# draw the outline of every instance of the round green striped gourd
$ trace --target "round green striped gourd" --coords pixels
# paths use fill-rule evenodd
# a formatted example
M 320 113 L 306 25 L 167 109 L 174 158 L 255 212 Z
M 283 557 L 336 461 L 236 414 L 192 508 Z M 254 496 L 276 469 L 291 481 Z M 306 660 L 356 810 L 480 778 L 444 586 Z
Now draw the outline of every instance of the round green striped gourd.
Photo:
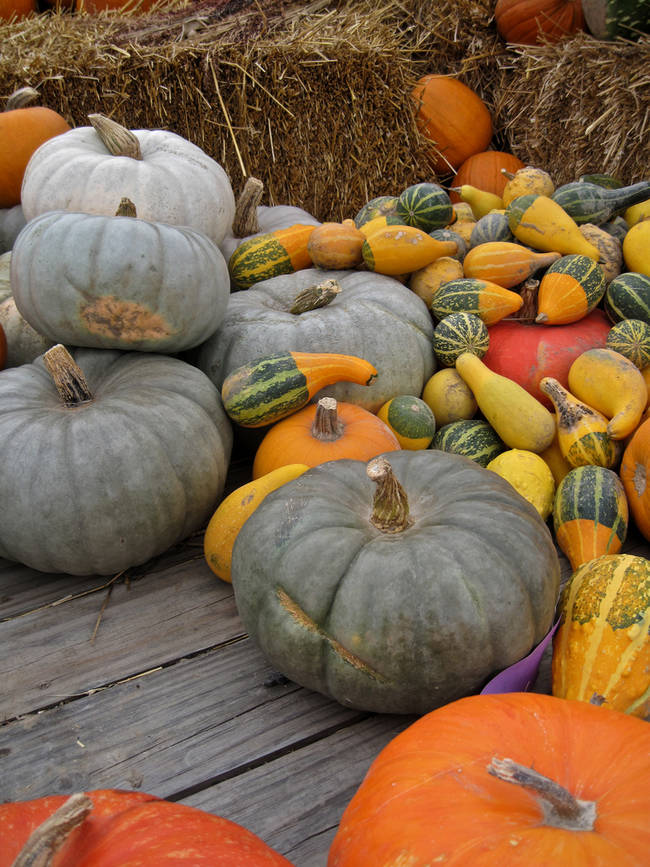
M 467 243 L 463 237 L 452 229 L 444 228 L 440 229 L 436 229 L 428 233 L 433 238 L 440 241 L 452 241 L 457 244 L 457 252 L 450 257 L 458 260 L 462 262 L 467 252 L 468 247 Z
M 407 224 L 429 233 L 433 230 L 447 226 L 453 218 L 453 207 L 447 192 L 437 184 L 422 182 L 413 185 L 404 190 L 398 198 L 395 211 L 397 215 Z
M 502 452 L 506 450 L 507 446 L 488 422 L 480 419 L 461 419 L 445 425 L 437 431 L 432 444 L 432 448 L 464 456 L 485 467 Z
M 581 6 L 588 32 L 597 39 L 609 40 L 619 37 L 629 40 L 638 40 L 640 33 L 650 33 L 650 3 L 646 0 L 582 0 Z
M 354 218 L 355 226 L 358 228 L 376 217 L 394 215 L 398 197 L 394 196 L 380 196 L 372 199 L 362 206 Z
M 433 331 L 433 347 L 436 357 L 441 364 L 447 367 L 453 367 L 458 356 L 464 352 L 471 352 L 481 359 L 486 354 L 489 347 L 489 331 L 482 319 L 474 314 L 465 312 L 451 313 L 440 321 Z
M 472 230 L 470 237 L 470 247 L 474 247 L 482 243 L 495 242 L 514 242 L 514 237 L 509 227 L 508 219 L 505 214 L 495 212 L 486 214 L 478 220 Z
M 606 338 L 606 348 L 613 350 L 623 355 L 640 369 L 650 365 L 650 324 L 638 319 L 624 319 L 612 326 Z
M 558 545 L 568 558 L 574 570 L 595 557 L 619 551 L 627 536 L 629 512 L 626 496 L 621 479 L 616 472 L 608 468 L 591 464 L 573 468 L 563 477 L 556 490 L 552 514 L 555 536 Z
M 650 324 L 650 277 L 636 272 L 624 272 L 613 279 L 608 285 L 604 298 L 604 308 L 611 321 L 615 323 L 624 319 L 639 319 Z
M 433 411 L 421 398 L 411 395 L 398 395 L 385 403 L 376 414 L 391 429 L 397 438 L 402 449 L 416 450 L 428 448 L 434 437 L 436 430 L 436 421 Z

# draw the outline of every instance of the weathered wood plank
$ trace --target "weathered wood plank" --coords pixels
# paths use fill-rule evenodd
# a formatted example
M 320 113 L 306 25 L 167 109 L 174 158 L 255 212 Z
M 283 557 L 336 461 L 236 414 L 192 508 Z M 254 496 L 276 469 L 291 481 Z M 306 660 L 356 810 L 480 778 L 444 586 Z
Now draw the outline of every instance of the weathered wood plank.
M 169 567 L 160 572 L 150 571 L 142 578 L 129 584 L 116 584 L 104 609 L 107 591 L 79 597 L 57 606 L 45 607 L 0 624 L 0 642 L 14 651 L 0 658 L 0 720 L 12 718 L 122 679 L 241 636 L 245 634 L 236 610 L 232 587 L 214 576 L 201 558 Z
M 333 733 L 329 737 L 307 745 L 266 764 L 184 798 L 183 802 L 226 817 L 247 827 L 283 854 L 298 867 L 324 867 L 328 849 L 343 811 L 361 782 L 370 764 L 385 745 L 413 721 L 413 717 L 381 715 L 374 715 Z
M 3 757 L 0 779 L 0 796 L 9 800 L 104 787 L 139 788 L 160 796 L 173 797 L 200 788 L 268 760 L 278 754 L 367 716 L 278 678 L 250 639 L 243 639 L 134 679 L 119 683 L 36 714 L 31 714 L 0 727 L 0 753 Z

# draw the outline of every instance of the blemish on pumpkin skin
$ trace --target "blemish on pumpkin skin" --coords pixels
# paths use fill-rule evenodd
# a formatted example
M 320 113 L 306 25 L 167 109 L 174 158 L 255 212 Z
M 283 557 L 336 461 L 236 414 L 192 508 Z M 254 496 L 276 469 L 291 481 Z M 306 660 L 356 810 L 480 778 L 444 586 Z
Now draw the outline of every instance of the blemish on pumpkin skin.
M 304 628 L 316 634 L 328 643 L 334 652 L 355 668 L 373 679 L 383 683 L 390 683 L 388 679 L 346 648 L 334 638 L 326 633 L 282 588 L 278 586 L 276 593 L 282 607 Z
M 126 340 L 161 339 L 174 333 L 164 318 L 139 304 L 112 296 L 101 296 L 94 301 L 81 307 L 79 313 L 89 332 L 96 335 L 120 338 Z
M 643 497 L 645 493 L 647 485 L 647 476 L 646 467 L 639 463 L 636 467 L 633 479 L 633 486 L 638 497 Z

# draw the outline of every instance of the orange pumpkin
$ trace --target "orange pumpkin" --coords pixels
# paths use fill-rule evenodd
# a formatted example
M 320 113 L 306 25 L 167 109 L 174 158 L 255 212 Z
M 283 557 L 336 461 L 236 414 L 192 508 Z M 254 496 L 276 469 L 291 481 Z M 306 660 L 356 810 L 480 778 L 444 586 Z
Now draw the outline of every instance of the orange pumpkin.
M 499 34 L 508 42 L 531 45 L 545 41 L 556 42 L 565 37 L 584 29 L 584 21 L 581 0 L 497 0 L 494 15 Z
M 22 18 L 33 12 L 37 12 L 37 5 L 36 0 L 0 0 L 0 20 L 9 20 Z
M 388 426 L 373 413 L 357 405 L 338 401 L 330 397 L 323 397 L 315 404 L 310 404 L 297 412 L 275 423 L 264 436 L 255 454 L 252 476 L 257 479 L 282 466 L 292 463 L 300 463 L 313 467 L 328 461 L 346 458 L 367 461 L 381 453 L 400 449 L 399 442 Z
M 89 13 L 95 13 L 107 10 L 117 9 L 124 11 L 131 11 L 144 12 L 150 9 L 157 0 L 75 0 L 75 8 L 79 11 L 85 11 Z
M 442 75 L 430 74 L 420 78 L 413 89 L 412 96 L 415 103 L 417 127 L 425 138 L 432 143 L 432 166 L 439 174 L 448 174 L 457 170 L 468 157 L 487 149 L 493 134 L 491 114 L 484 102 L 478 94 L 458 79 Z
M 645 538 L 650 540 L 650 417 L 640 424 L 632 436 L 625 449 L 619 471 L 628 501 L 629 510 L 638 528 Z
M 0 140 L 9 144 L 0 148 L 0 208 L 10 208 L 20 203 L 22 181 L 26 166 L 33 152 L 45 141 L 70 129 L 69 125 L 60 114 L 44 106 L 23 107 L 26 101 L 34 97 L 35 93 L 30 87 L 18 91 L 10 97 L 4 111 L 0 113 Z
M 487 150 L 472 155 L 463 162 L 453 179 L 451 187 L 460 187 L 466 184 L 501 197 L 508 179 L 501 171 L 502 168 L 513 174 L 520 169 L 525 167 L 525 163 L 510 153 L 492 150 Z M 459 202 L 460 198 L 457 192 L 450 191 L 449 195 L 452 202 Z
M 424 715 L 396 737 L 380 753 L 344 812 L 329 854 L 328 867 L 367 867 L 371 865 L 405 865 L 419 867 L 441 864 L 457 867 L 546 867 L 551 864 L 584 867 L 647 864 L 650 839 L 650 727 L 643 720 L 588 703 L 529 692 L 468 696 Z

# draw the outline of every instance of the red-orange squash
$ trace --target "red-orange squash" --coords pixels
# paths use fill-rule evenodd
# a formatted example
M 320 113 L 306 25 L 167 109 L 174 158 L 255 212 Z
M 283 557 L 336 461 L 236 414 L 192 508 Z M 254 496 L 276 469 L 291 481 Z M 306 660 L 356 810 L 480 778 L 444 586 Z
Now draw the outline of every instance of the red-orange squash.
M 367 461 L 381 453 L 400 449 L 399 441 L 388 426 L 374 414 L 360 406 L 344 402 L 337 402 L 333 397 L 322 397 L 317 404 L 311 404 L 274 424 L 268 431 L 259 445 L 254 458 L 252 477 L 257 479 L 282 466 L 292 463 L 300 463 L 313 467 L 328 461 L 346 458 Z
M 494 15 L 498 31 L 507 42 L 531 45 L 545 41 L 556 42 L 585 28 L 581 0 L 497 0 Z
M 619 472 L 626 494 L 630 511 L 636 525 L 645 538 L 650 541 L 650 417 L 639 425 L 625 448 Z
M 70 126 L 62 116 L 55 111 L 44 106 L 10 107 L 13 105 L 24 106 L 23 97 L 17 96 L 20 91 L 13 95 L 17 97 L 16 102 L 9 99 L 6 110 L 0 113 L 0 141 L 4 142 L 0 150 L 0 208 L 8 208 L 20 204 L 22 182 L 25 169 L 30 158 L 36 149 L 47 140 L 69 130 Z
M 468 696 L 434 710 L 400 733 L 381 751 L 344 812 L 329 853 L 328 867 L 367 867 L 371 865 L 479 867 L 594 867 L 598 865 L 645 866 L 650 842 L 650 727 L 643 720 L 585 702 L 529 692 Z
M 508 179 L 502 172 L 502 168 L 513 174 L 518 170 L 525 167 L 525 163 L 512 154 L 494 150 L 489 150 L 480 152 L 469 157 L 463 162 L 453 179 L 450 187 L 460 187 L 464 185 L 469 185 L 500 197 Z M 451 191 L 449 195 L 452 202 L 457 202 L 461 201 L 458 193 Z
M 457 170 L 467 158 L 486 149 L 492 137 L 493 129 L 490 111 L 477 93 L 458 79 L 444 75 L 430 74 L 420 78 L 412 91 L 416 115 L 416 123 L 422 135 L 433 144 L 432 162 L 434 170 L 441 174 L 448 174 Z
M 603 311 L 596 309 L 579 321 L 567 325 L 547 326 L 515 321 L 502 321 L 490 326 L 490 345 L 482 361 L 493 371 L 516 381 L 547 407 L 551 406 L 550 399 L 539 390 L 539 382 L 546 376 L 556 378 L 564 387 L 568 387 L 568 372 L 573 361 L 587 349 L 604 347 L 611 324 Z
M 247 829 L 229 820 L 183 804 L 172 803 L 152 795 L 139 792 L 108 789 L 71 796 L 58 795 L 26 801 L 0 804 L 0 867 L 12 867 L 31 834 L 53 816 L 56 810 L 62 810 L 52 821 L 60 826 L 67 820 L 70 824 L 56 844 L 51 833 L 45 835 L 45 843 L 39 851 L 41 860 L 29 859 L 25 851 L 22 863 L 47 865 L 51 867 L 123 867 L 128 864 L 140 867 L 229 867 L 291 867 L 290 862 Z

